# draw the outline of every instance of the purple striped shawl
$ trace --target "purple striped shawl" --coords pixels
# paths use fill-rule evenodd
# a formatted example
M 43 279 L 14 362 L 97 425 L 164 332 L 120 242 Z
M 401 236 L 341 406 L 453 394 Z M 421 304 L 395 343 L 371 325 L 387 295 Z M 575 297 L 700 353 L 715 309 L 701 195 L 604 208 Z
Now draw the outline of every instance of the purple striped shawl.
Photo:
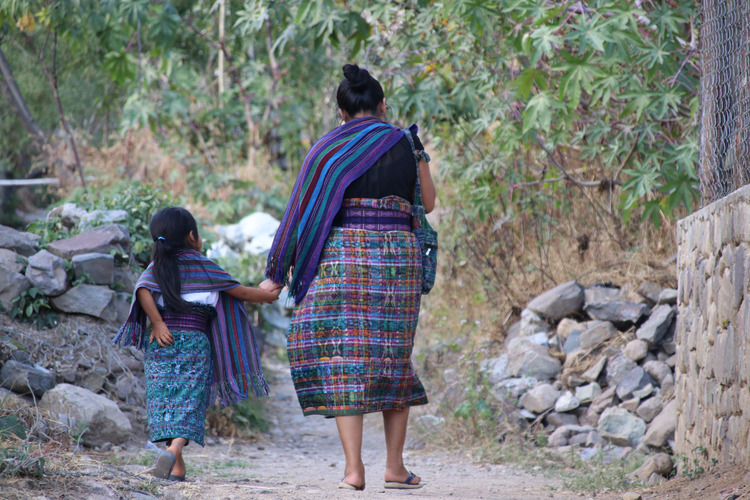
M 222 406 L 237 403 L 247 398 L 251 386 L 256 396 L 267 395 L 269 390 L 262 373 L 255 337 L 242 302 L 223 292 L 239 285 L 229 274 L 211 260 L 196 251 L 190 250 L 177 255 L 181 282 L 181 293 L 218 291 L 217 316 L 212 322 L 209 337 L 212 348 L 212 383 L 210 387 L 209 405 L 217 399 Z M 146 332 L 146 314 L 138 302 L 135 293 L 141 286 L 155 292 L 160 292 L 150 264 L 140 277 L 135 288 L 133 300 L 128 318 L 112 341 L 123 346 L 134 346 L 143 349 L 148 339 Z
M 340 208 L 346 188 L 357 178 L 367 171 L 377 160 L 403 137 L 404 131 L 372 116 L 351 120 L 325 135 L 310 149 L 304 161 L 268 257 L 265 276 L 277 283 L 288 284 L 295 303 L 299 304 L 306 293 L 316 270 L 321 252 L 334 218 Z M 417 125 L 411 125 L 410 132 L 417 134 Z M 288 274 L 291 268 L 292 272 L 291 281 Z

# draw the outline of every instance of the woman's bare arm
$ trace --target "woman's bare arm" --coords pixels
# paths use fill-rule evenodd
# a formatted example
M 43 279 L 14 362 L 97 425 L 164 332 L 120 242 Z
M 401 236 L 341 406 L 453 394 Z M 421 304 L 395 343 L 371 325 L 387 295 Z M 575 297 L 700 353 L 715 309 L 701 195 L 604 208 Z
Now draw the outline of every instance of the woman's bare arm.
M 429 164 L 420 158 L 419 161 L 419 170 L 421 194 L 423 204 L 426 213 L 430 213 L 434 209 L 436 200 L 436 189 L 429 168 Z

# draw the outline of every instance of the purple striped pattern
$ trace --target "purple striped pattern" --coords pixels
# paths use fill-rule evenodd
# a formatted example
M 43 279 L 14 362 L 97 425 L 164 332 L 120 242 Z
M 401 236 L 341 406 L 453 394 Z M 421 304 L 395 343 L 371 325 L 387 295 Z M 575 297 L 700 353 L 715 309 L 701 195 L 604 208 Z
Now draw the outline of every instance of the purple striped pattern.
M 268 387 L 261 370 L 259 355 L 253 331 L 242 303 L 225 293 L 220 293 L 217 308 L 217 319 L 211 322 L 211 329 L 208 333 L 212 348 L 212 370 L 213 376 L 209 400 L 211 404 L 217 399 L 223 407 L 246 399 L 251 388 L 256 396 L 268 395 Z M 212 261 L 198 252 L 190 250 L 177 255 L 180 273 L 182 292 L 195 292 L 224 291 L 240 285 L 229 274 Z M 113 340 L 118 344 L 125 346 L 132 345 L 143 349 L 147 340 L 146 333 L 146 315 L 136 299 L 135 292 L 128 319 Z M 154 292 L 160 292 L 150 264 L 138 280 L 135 290 L 144 287 Z
M 289 284 L 291 294 L 298 305 L 304 296 L 315 273 L 322 248 L 335 216 L 341 205 L 345 189 L 368 169 L 404 135 L 404 131 L 373 117 L 365 117 L 352 120 L 328 133 L 311 148 L 304 161 L 282 220 L 269 253 L 265 276 L 278 283 Z M 416 124 L 409 128 L 413 134 L 417 132 Z M 290 268 L 294 268 L 290 281 L 288 275 Z

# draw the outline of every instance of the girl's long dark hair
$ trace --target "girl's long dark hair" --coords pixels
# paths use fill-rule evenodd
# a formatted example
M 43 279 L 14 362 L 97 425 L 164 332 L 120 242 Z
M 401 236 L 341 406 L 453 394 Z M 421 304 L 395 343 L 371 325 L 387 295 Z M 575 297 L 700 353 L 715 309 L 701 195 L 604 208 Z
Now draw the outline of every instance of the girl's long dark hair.
M 149 228 L 154 243 L 152 255 L 154 277 L 161 291 L 167 311 L 174 312 L 186 312 L 190 306 L 181 296 L 181 283 L 176 254 L 189 248 L 188 237 L 192 232 L 197 240 L 199 234 L 195 219 L 186 209 L 179 207 L 168 207 L 157 212 L 151 220 Z

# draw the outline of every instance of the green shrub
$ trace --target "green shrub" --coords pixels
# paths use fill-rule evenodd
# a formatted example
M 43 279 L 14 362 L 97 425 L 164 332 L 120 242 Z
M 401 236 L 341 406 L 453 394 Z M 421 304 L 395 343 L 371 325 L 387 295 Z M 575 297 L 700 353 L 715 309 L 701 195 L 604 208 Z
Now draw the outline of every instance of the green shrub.
M 31 287 L 23 292 L 11 301 L 10 317 L 23 322 L 35 324 L 37 329 L 48 328 L 56 326 L 58 321 L 57 314 L 51 308 L 48 297 L 43 294 L 37 287 Z

